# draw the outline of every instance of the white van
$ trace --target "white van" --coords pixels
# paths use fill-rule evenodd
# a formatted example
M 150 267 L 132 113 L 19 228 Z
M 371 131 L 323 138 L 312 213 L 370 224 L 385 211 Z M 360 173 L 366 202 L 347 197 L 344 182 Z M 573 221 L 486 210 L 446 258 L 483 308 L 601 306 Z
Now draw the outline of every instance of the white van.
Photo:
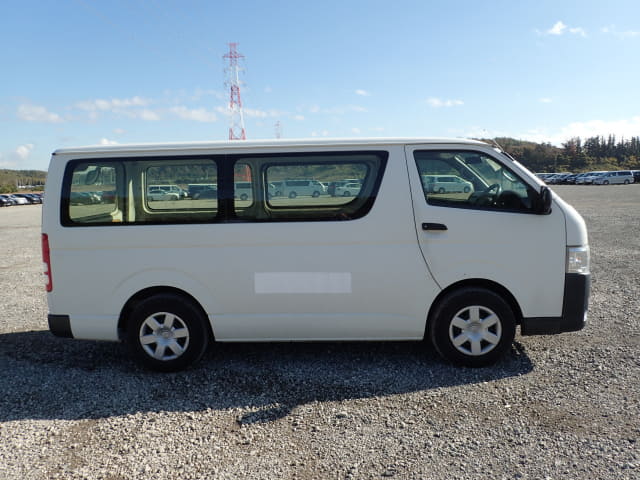
M 610 171 L 605 173 L 593 179 L 593 184 L 598 185 L 623 184 L 627 185 L 633 183 L 634 183 L 634 176 L 631 170 L 625 171 Z
M 517 326 L 524 335 L 576 331 L 585 325 L 590 283 L 587 231 L 580 215 L 521 165 L 495 147 L 474 140 L 353 140 L 259 141 L 67 148 L 52 153 L 43 208 L 42 241 L 47 280 L 50 329 L 56 336 L 128 342 L 133 355 L 150 368 L 166 371 L 182 369 L 198 360 L 211 342 L 402 340 L 429 340 L 443 357 L 459 365 L 480 366 L 491 364 L 510 348 Z M 361 189 L 352 196 L 287 197 L 269 194 L 275 183 L 312 178 L 327 184 L 346 178 L 357 179 Z M 192 185 L 216 184 L 216 194 L 170 202 L 150 201 L 145 192 L 159 181 Z M 468 193 L 434 193 L 423 187 L 423 176 L 447 174 L 464 178 L 474 186 Z M 82 204 L 71 201 L 75 194 L 108 191 L 99 204 Z M 236 189 L 239 181 L 251 183 L 251 201 L 242 200 Z
M 318 197 L 326 194 L 326 186 L 317 180 L 301 179 L 287 179 L 282 182 L 282 194 L 290 198 L 295 198 L 299 196 L 307 196 Z

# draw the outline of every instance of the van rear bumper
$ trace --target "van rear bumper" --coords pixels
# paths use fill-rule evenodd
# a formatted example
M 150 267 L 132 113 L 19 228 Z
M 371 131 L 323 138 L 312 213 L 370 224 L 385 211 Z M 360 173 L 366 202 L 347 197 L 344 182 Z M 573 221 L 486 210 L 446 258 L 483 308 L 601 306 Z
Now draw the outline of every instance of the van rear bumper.
M 70 325 L 70 319 L 69 315 L 53 315 L 49 314 L 48 317 L 49 328 L 53 335 L 58 337 L 69 338 L 73 338 L 73 336 Z
M 590 275 L 586 275 L 574 273 L 568 273 L 565 277 L 564 297 L 562 315 L 561 317 L 551 317 L 523 318 L 521 324 L 521 335 L 527 335 L 554 334 L 581 330 L 586 324 L 591 279 Z

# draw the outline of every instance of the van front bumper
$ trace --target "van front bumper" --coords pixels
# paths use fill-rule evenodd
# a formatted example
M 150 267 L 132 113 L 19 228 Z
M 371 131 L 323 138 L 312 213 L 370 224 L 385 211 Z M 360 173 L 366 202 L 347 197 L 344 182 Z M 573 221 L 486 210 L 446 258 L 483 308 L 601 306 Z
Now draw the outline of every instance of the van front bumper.
M 521 335 L 527 335 L 555 334 L 580 330 L 586 326 L 589 295 L 590 291 L 590 275 L 574 273 L 567 273 L 565 277 L 563 308 L 561 317 L 545 317 L 523 318 L 521 324 Z

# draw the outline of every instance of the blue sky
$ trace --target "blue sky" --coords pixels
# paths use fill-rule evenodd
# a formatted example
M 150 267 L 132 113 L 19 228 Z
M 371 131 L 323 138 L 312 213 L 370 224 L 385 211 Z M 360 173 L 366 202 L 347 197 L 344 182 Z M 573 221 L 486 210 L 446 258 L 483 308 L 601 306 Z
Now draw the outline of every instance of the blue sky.
M 248 139 L 275 138 L 277 121 L 281 124 L 281 138 L 413 136 L 482 137 L 505 136 L 559 144 L 571 137 L 615 134 L 619 138 L 640 135 L 640 2 L 636 0 L 439 1 L 371 0 L 278 1 L 114 0 L 3 0 L 0 27 L 2 70 L 0 77 L 0 168 L 46 169 L 52 151 L 58 147 L 94 144 L 218 140 L 228 139 L 229 117 L 224 55 L 232 41 L 244 57 L 241 89 L 246 134 Z

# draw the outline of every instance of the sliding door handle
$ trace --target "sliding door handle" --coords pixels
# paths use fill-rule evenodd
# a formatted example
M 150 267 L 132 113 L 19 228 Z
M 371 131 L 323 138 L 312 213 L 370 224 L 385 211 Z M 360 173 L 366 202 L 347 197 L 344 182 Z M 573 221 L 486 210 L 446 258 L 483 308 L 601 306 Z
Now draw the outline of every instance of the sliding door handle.
M 444 231 L 448 230 L 447 226 L 443 224 L 439 223 L 422 223 L 422 229 L 426 231 Z

